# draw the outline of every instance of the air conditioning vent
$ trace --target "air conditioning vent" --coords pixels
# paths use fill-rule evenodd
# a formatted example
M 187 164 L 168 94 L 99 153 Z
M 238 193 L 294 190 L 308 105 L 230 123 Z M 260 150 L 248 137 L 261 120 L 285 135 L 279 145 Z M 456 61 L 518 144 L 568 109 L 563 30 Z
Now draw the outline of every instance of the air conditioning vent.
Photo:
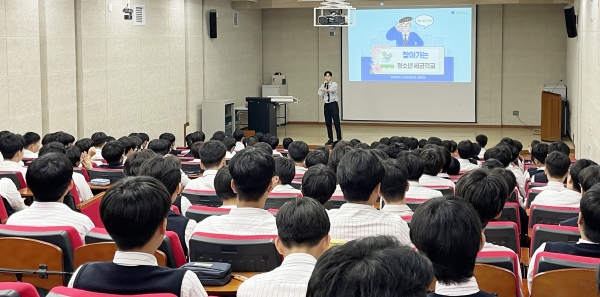
M 134 8 L 134 20 L 135 26 L 145 26 L 146 24 L 146 16 L 145 5 L 135 5 Z
M 239 12 L 234 12 L 233 15 L 233 26 L 235 27 L 239 27 Z

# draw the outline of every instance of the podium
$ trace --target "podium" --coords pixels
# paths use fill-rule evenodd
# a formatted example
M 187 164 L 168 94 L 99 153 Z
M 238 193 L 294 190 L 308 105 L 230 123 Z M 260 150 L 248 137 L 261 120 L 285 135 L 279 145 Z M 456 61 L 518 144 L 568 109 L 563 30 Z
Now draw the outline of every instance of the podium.
M 277 117 L 276 108 L 278 103 L 299 103 L 298 99 L 292 96 L 270 96 L 268 97 L 247 97 L 246 100 L 248 103 L 248 129 L 256 132 L 260 132 L 264 134 L 269 133 L 272 135 L 277 136 Z
M 562 111 L 563 105 L 562 98 L 560 94 L 550 92 L 542 91 L 541 126 L 541 141 L 562 141 L 561 132 Z

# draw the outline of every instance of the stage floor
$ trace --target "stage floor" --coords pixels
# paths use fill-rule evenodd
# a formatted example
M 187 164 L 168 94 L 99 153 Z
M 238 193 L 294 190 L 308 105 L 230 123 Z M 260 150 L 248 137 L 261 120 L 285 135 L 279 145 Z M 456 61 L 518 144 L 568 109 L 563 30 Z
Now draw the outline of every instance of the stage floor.
M 484 134 L 488 136 L 488 147 L 494 146 L 504 137 L 509 137 L 518 140 L 522 142 L 526 151 L 532 140 L 540 140 L 540 135 L 535 135 L 533 130 L 525 128 L 481 128 L 476 126 L 468 127 L 452 127 L 434 126 L 408 127 L 400 125 L 396 126 L 392 125 L 384 125 L 378 126 L 366 124 L 367 125 L 356 125 L 358 124 L 344 125 L 342 122 L 342 132 L 344 140 L 349 140 L 355 138 L 370 144 L 371 142 L 376 141 L 383 137 L 400 136 L 414 137 L 418 139 L 427 138 L 435 135 L 443 140 L 453 140 L 457 142 L 467 139 L 475 142 L 475 137 L 479 134 Z M 285 126 L 278 127 L 278 137 L 281 141 L 286 137 L 304 141 L 311 146 L 322 145 L 327 141 L 327 132 L 324 124 L 289 124 Z M 568 137 L 562 140 L 572 149 L 574 149 L 573 143 Z

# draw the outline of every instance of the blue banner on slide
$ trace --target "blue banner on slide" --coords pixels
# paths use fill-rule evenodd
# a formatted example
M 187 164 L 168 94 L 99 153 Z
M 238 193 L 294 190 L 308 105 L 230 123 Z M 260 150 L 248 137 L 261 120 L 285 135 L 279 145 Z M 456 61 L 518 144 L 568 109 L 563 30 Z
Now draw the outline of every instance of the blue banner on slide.
M 376 74 L 372 73 L 372 57 L 361 57 L 361 81 L 369 81 L 392 82 L 454 82 L 454 57 L 444 57 L 444 75 L 431 75 L 399 74 Z

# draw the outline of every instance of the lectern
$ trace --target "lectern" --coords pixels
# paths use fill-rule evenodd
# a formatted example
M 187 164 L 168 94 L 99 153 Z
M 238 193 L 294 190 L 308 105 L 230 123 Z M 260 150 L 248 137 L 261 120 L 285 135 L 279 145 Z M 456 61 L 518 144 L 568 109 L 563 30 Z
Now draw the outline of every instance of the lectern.
M 561 130 L 562 108 L 562 98 L 560 94 L 550 92 L 542 91 L 541 126 L 541 141 L 561 141 Z
M 272 135 L 277 136 L 277 122 L 276 105 L 279 103 L 288 103 L 299 102 L 299 100 L 292 96 L 272 96 L 268 97 L 247 97 L 246 100 L 248 103 L 248 129 L 256 132 L 260 132 L 264 134 L 269 133 Z

